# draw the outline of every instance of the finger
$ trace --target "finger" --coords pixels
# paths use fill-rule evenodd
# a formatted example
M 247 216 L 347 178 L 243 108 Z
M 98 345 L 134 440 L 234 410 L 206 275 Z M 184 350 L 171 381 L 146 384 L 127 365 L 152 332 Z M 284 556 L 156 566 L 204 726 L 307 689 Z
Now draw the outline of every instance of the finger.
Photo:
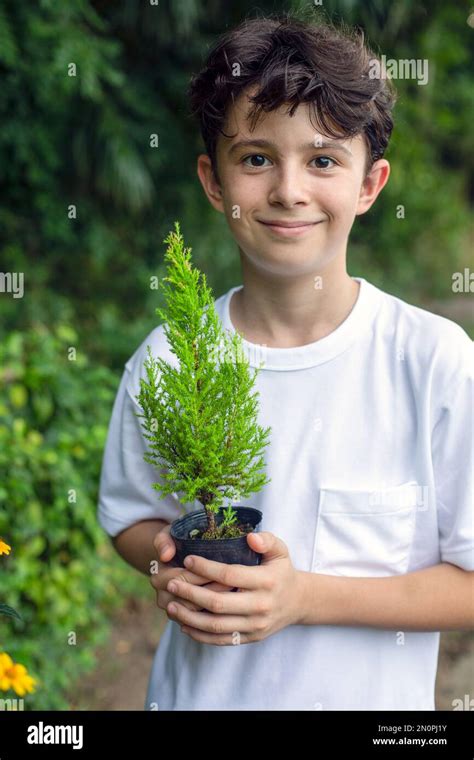
M 182 599 L 191 601 L 199 607 L 203 608 L 215 614 L 224 615 L 235 614 L 250 615 L 259 613 L 260 595 L 249 592 L 243 592 L 237 595 L 232 595 L 220 592 L 211 591 L 208 588 L 191 585 L 174 580 L 170 582 L 176 587 L 173 589 L 166 589 L 177 596 L 179 601 Z
M 262 559 L 262 563 L 267 563 L 272 560 L 279 559 L 283 559 L 289 557 L 289 553 L 287 545 L 276 535 L 267 531 L 262 532 L 254 532 L 247 534 L 247 542 L 251 549 L 263 555 Z
M 169 562 L 174 556 L 176 552 L 176 547 L 174 542 L 170 535 L 170 526 L 167 526 L 159 531 L 153 542 L 154 546 L 159 558 L 163 562 Z
M 261 566 L 246 566 L 238 564 L 228 564 L 207 559 L 194 555 L 190 555 L 184 560 L 186 568 L 191 568 L 193 572 L 205 576 L 210 580 L 215 581 L 228 586 L 249 589 L 249 590 L 267 588 L 270 580 L 268 576 L 268 569 Z M 188 560 L 192 560 L 192 565 L 188 565 Z
M 196 585 L 205 585 L 209 583 L 209 578 L 195 574 L 184 568 L 169 568 L 160 566 L 157 573 L 150 573 L 150 583 L 155 590 L 166 589 L 167 585 L 169 581 L 176 578 L 181 581 Z M 223 585 L 222 590 L 225 590 L 227 587 Z
M 204 584 L 207 589 L 214 591 L 221 592 L 226 592 L 231 591 L 234 589 L 232 587 L 227 585 L 212 581 L 205 584 Z
M 231 634 L 223 634 L 219 635 L 206 633 L 195 628 L 187 626 L 185 627 L 181 627 L 182 632 L 189 636 L 191 638 L 202 643 L 218 646 L 232 646 L 244 644 L 259 640 L 255 634 L 244 634 L 240 632 L 234 632 Z
M 197 575 L 184 568 L 173 568 L 162 568 L 156 573 L 151 573 L 150 578 L 150 584 L 155 591 L 165 591 L 170 581 L 176 578 L 183 583 L 188 583 L 194 586 L 207 586 L 210 580 L 201 575 Z M 215 584 L 211 581 L 212 585 L 215 585 L 217 591 L 230 591 L 231 587 L 220 583 Z
M 209 583 L 209 579 L 204 576 L 196 574 L 184 568 L 174 568 L 175 572 L 167 577 L 163 576 L 163 580 L 166 581 L 163 586 L 165 589 L 170 580 L 176 579 L 183 582 L 198 586 L 204 586 Z M 228 587 L 223 584 L 218 584 L 224 590 Z
M 185 601 L 180 598 L 173 595 L 166 591 L 162 591 L 167 588 L 167 583 L 164 583 L 162 577 L 162 581 L 157 588 L 161 593 L 165 593 L 168 597 L 165 603 L 161 604 L 158 604 L 159 607 L 166 610 L 167 605 L 173 597 L 175 600 L 185 604 L 191 609 L 198 611 L 207 610 L 203 607 L 195 604 L 189 601 Z M 211 590 L 222 593 L 232 591 L 231 587 L 214 582 L 210 582 L 206 579 L 200 576 L 194 576 L 201 582 L 197 583 L 191 583 L 191 586 L 202 585 Z M 187 570 L 186 573 L 181 575 L 178 577 L 184 582 L 189 582 L 183 579 L 183 575 L 187 577 L 191 575 Z M 172 575 L 172 579 L 177 577 L 176 575 Z
M 189 609 L 195 611 L 199 611 L 203 608 L 199 606 L 190 601 L 181 599 L 175 595 L 170 593 L 166 591 L 160 591 L 157 595 L 157 605 L 160 609 L 167 610 L 167 607 L 170 602 L 178 602 L 184 605 Z
M 181 625 L 188 625 L 193 628 L 210 633 L 217 634 L 229 634 L 245 632 L 252 633 L 258 629 L 258 625 L 255 620 L 251 617 L 228 615 L 217 616 L 208 612 L 194 612 L 186 609 L 184 605 L 175 603 L 176 611 L 171 610 L 168 605 L 167 612 L 169 617 Z

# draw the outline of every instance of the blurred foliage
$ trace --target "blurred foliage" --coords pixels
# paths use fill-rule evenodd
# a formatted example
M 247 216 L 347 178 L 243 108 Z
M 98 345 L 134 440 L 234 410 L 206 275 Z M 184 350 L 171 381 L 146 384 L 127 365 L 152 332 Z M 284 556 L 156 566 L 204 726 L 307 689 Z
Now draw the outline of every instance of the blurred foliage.
M 306 14 L 311 3 L 238 0 L 162 0 L 157 6 L 132 0 L 71 0 L 67 4 L 44 0 L 31 4 L 3 0 L 0 9 L 0 272 L 24 272 L 26 294 L 21 300 L 0 292 L 0 533 L 14 548 L 0 575 L 0 598 L 20 611 L 25 623 L 0 621 L 0 643 L 42 683 L 27 703 L 38 709 L 65 707 L 64 691 L 94 663 L 94 646 L 106 637 L 105 613 L 127 593 L 149 594 L 149 587 L 118 558 L 96 520 L 97 489 L 105 435 L 122 366 L 155 324 L 156 290 L 150 289 L 150 278 L 163 275 L 164 239 L 177 218 L 193 249 L 193 260 L 205 273 L 216 297 L 241 281 L 239 255 L 224 218 L 210 207 L 196 175 L 196 157 L 203 149 L 197 126 L 189 116 L 185 93 L 191 74 L 200 69 L 208 48 L 220 33 L 248 16 L 294 9 Z M 429 83 L 423 86 L 412 80 L 395 80 L 400 97 L 395 109 L 395 130 L 386 157 L 391 163 L 391 178 L 370 212 L 355 221 L 348 248 L 348 270 L 413 303 L 452 297 L 451 275 L 469 265 L 468 224 L 473 198 L 472 62 L 468 2 L 363 0 L 326 0 L 314 13 L 361 26 L 375 51 L 395 59 L 429 59 Z M 78 646 L 67 645 L 68 632 L 76 630 Z M 66 358 L 70 345 L 79 350 L 76 362 Z M 77 492 L 77 503 L 67 501 L 72 488 Z M 397 219 L 398 206 L 405 207 L 405 219 Z M 158 135 L 158 147 L 151 147 L 152 135 Z
M 10 557 L 0 557 L 0 599 L 20 611 L 22 622 L 0 618 L 0 639 L 2 648 L 39 680 L 35 693 L 24 698 L 27 709 L 68 709 L 62 692 L 94 664 L 93 648 L 106 636 L 106 612 L 121 602 L 127 593 L 150 595 L 145 583 L 125 565 L 112 548 L 96 518 L 96 490 L 111 407 L 117 388 L 116 374 L 106 368 L 92 366 L 79 347 L 78 336 L 70 326 L 60 324 L 53 331 L 40 324 L 23 333 L 12 331 L 0 345 L 0 384 L 2 391 L 0 406 L 0 533 L 12 548 Z M 71 631 L 76 635 L 76 644 L 69 643 Z M 73 346 L 78 350 L 75 360 L 70 350 Z
M 189 116 L 185 93 L 191 74 L 200 68 L 207 49 L 219 33 L 243 19 L 269 11 L 308 10 L 308 2 L 269 2 L 175 0 L 154 6 L 146 3 L 75 0 L 61 6 L 51 0 L 41 0 L 32 6 L 4 0 L 0 13 L 0 113 L 0 185 L 3 202 L 0 211 L 0 256 L 2 271 L 25 271 L 26 295 L 20 305 L 4 294 L 0 299 L 0 332 L 23 328 L 39 317 L 49 324 L 61 319 L 75 323 L 92 359 L 119 369 L 155 323 L 156 292 L 149 289 L 150 277 L 163 275 L 164 238 L 177 218 L 193 248 L 197 265 L 205 271 L 217 296 L 241 280 L 237 250 L 222 215 L 212 210 L 196 176 L 196 159 L 202 145 L 196 124 Z M 468 265 L 468 216 L 473 197 L 472 60 L 468 46 L 474 30 L 466 23 L 471 7 L 463 0 L 458 3 L 374 0 L 328 0 L 313 13 L 362 26 L 372 47 L 389 58 L 429 59 L 429 84 L 420 86 L 414 80 L 394 80 L 399 93 L 393 138 L 387 154 L 392 166 L 391 178 L 371 210 L 356 221 L 349 241 L 348 269 L 409 300 L 450 297 L 451 274 Z M 405 206 L 405 219 L 397 219 L 397 206 Z M 158 135 L 158 148 L 150 147 L 151 135 Z M 76 218 L 69 218 L 69 207 L 76 207 Z
M 22 329 L 39 317 L 49 323 L 62 319 L 76 323 L 92 358 L 119 369 L 132 350 L 155 325 L 154 311 L 156 292 L 150 290 L 150 276 L 162 276 L 163 240 L 176 218 L 183 218 L 183 227 L 204 233 L 197 246 L 203 265 L 210 264 L 215 278 L 228 268 L 232 257 L 219 245 L 219 257 L 215 253 L 220 236 L 213 224 L 215 215 L 196 184 L 195 157 L 199 149 L 199 133 L 187 115 L 184 94 L 192 69 L 199 66 L 203 43 L 214 35 L 194 32 L 198 18 L 205 25 L 215 18 L 221 2 L 175 2 L 154 7 L 134 2 L 117 3 L 73 1 L 58 9 L 57 2 L 42 0 L 30 8 L 5 0 L 0 13 L 0 112 L 4 116 L 0 128 L 0 185 L 3 201 L 0 211 L 0 257 L 3 271 L 24 271 L 26 295 L 21 304 L 3 295 L 0 301 L 1 330 Z M 150 148 L 151 135 L 158 135 L 159 148 Z M 76 207 L 76 218 L 69 218 L 69 207 Z M 71 63 L 76 65 L 76 76 L 69 76 Z

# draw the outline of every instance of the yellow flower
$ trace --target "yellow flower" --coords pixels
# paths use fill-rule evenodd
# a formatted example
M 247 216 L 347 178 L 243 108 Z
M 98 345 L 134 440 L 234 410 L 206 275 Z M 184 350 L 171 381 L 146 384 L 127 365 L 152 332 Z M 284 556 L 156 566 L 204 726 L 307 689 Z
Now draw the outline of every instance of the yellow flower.
M 6 653 L 0 653 L 0 689 L 6 691 L 13 688 L 18 696 L 23 697 L 26 692 L 32 693 L 34 690 L 35 679 L 28 675 L 27 670 L 24 665 L 13 662 L 10 656 Z
M 11 550 L 11 547 L 3 541 L 1 537 L 0 538 L 0 555 L 5 554 L 9 554 Z

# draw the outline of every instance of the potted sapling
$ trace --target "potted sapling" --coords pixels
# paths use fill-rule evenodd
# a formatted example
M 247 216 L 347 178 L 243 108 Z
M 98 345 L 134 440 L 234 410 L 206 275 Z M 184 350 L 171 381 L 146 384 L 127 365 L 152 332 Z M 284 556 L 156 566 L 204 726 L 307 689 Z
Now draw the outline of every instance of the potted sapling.
M 162 496 L 173 494 L 182 504 L 199 503 L 200 508 L 177 519 L 171 525 L 170 534 L 176 544 L 176 553 L 170 564 L 181 567 L 187 554 L 192 554 L 229 564 L 259 565 L 262 556 L 250 548 L 246 538 L 248 533 L 259 530 L 263 512 L 253 507 L 225 504 L 223 500 L 237 501 L 259 491 L 269 480 L 264 473 L 264 451 L 271 429 L 258 425 L 258 392 L 252 390 L 260 367 L 252 374 L 242 348 L 242 339 L 238 332 L 231 333 L 225 330 L 216 311 L 213 297 L 204 274 L 191 265 L 191 248 L 184 248 L 179 223 L 175 221 L 175 230 L 163 241 L 168 244 L 165 256 L 167 274 L 159 283 L 166 305 L 166 310 L 157 308 L 156 313 L 164 322 L 164 331 L 171 353 L 177 357 L 177 367 L 153 355 L 149 345 L 144 363 L 145 377 L 140 378 L 140 392 L 136 397 L 141 413 L 137 413 L 149 444 L 143 459 L 160 470 L 160 481 L 152 485 Z

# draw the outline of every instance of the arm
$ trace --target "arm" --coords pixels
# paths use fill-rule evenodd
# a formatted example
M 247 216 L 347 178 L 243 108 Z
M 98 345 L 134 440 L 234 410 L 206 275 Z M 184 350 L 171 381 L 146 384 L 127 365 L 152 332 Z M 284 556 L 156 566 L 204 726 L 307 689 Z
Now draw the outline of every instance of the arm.
M 457 630 L 474 630 L 474 574 L 449 563 L 442 563 L 434 566 L 402 575 L 376 578 L 356 578 L 326 575 L 303 571 L 299 571 L 300 585 L 301 616 L 297 623 L 305 625 L 328 625 L 367 626 L 392 630 L 436 631 Z
M 150 562 L 158 560 L 158 554 L 153 542 L 159 532 L 170 523 L 161 519 L 141 521 L 131 526 L 112 538 L 112 542 L 118 554 L 129 564 L 141 572 L 148 576 L 150 575 Z

